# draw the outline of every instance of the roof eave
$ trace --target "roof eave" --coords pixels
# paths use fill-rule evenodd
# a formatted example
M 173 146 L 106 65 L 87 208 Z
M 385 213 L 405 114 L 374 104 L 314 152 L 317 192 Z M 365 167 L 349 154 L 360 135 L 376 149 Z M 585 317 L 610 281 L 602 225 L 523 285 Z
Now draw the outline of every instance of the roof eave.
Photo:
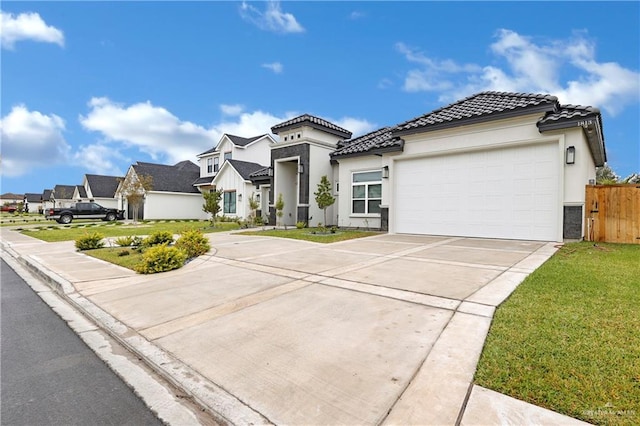
M 588 145 L 593 157 L 596 167 L 600 167 L 604 165 L 607 159 L 601 122 L 600 114 L 594 114 L 586 116 L 582 116 L 566 119 L 562 119 L 546 123 L 538 123 L 537 126 L 540 132 L 567 129 L 581 127 L 587 139 Z
M 380 148 L 376 148 L 366 151 L 346 154 L 342 154 L 336 155 L 331 156 L 331 160 L 339 161 L 341 159 L 372 155 L 376 155 L 380 156 L 386 153 L 397 152 L 402 152 L 404 148 L 404 140 L 401 140 L 399 145 L 395 145 L 388 147 Z
M 544 104 L 518 109 L 486 114 L 480 116 L 453 120 L 448 122 L 405 129 L 392 129 L 392 136 L 400 136 L 426 132 L 454 128 L 469 125 L 484 123 L 496 120 L 514 118 L 537 113 L 547 112 L 553 110 L 555 106 L 551 104 Z
M 349 139 L 353 136 L 351 132 L 344 132 L 321 125 L 308 120 L 297 123 L 293 123 L 285 126 L 279 127 L 275 126 L 270 129 L 273 134 L 278 134 L 294 128 L 305 126 L 311 127 L 340 137 L 344 139 Z

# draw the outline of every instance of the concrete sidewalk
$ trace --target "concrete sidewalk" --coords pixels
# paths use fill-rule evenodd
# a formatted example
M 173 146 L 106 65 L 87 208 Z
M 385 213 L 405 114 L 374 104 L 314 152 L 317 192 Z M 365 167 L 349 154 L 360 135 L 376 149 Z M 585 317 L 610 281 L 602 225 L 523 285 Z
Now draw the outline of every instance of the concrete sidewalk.
M 4 228 L 0 232 L 4 256 L 11 256 L 31 269 L 74 305 L 173 383 L 181 387 L 220 419 L 235 424 L 533 424 L 585 424 L 575 420 L 472 385 L 473 374 L 495 309 L 525 277 L 557 251 L 553 243 L 399 235 L 385 235 L 325 245 L 293 240 L 228 234 L 211 234 L 212 251 L 174 272 L 144 276 L 76 252 L 72 242 L 45 243 Z

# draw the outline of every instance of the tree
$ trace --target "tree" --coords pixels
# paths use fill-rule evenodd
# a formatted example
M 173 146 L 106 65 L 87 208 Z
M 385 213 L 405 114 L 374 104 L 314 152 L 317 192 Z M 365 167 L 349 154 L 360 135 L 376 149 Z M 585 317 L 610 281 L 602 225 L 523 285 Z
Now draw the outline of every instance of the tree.
M 258 201 L 255 196 L 255 192 L 252 192 L 251 196 L 250 196 L 248 201 L 249 207 L 251 211 L 250 222 L 254 224 L 257 222 L 257 210 L 260 206 Z
M 282 223 L 283 211 L 285 204 L 284 202 L 282 193 L 279 193 L 277 199 L 275 206 L 276 212 L 277 217 L 280 218 L 280 226 Z
M 607 163 L 605 165 L 596 169 L 596 184 L 608 185 L 618 183 L 619 177 Z
M 204 202 L 203 207 L 203 211 L 212 215 L 211 219 L 211 223 L 212 227 L 215 227 L 215 222 L 217 215 L 221 210 L 220 206 L 220 202 L 223 197 L 223 191 L 221 187 L 219 190 L 212 190 L 208 192 L 203 192 L 203 196 Z
M 139 209 L 144 199 L 146 191 L 150 191 L 153 186 L 153 178 L 149 175 L 139 175 L 135 173 L 129 173 L 122 182 L 120 192 L 127 200 L 128 204 L 132 206 L 133 220 L 135 224 L 137 221 Z
M 632 173 L 623 180 L 622 183 L 629 184 L 640 184 L 640 173 Z
M 318 191 L 314 193 L 316 202 L 319 208 L 323 210 L 324 220 L 324 225 L 327 226 L 327 208 L 335 203 L 335 197 L 332 196 L 331 191 L 331 184 L 325 174 L 321 179 L 317 186 Z

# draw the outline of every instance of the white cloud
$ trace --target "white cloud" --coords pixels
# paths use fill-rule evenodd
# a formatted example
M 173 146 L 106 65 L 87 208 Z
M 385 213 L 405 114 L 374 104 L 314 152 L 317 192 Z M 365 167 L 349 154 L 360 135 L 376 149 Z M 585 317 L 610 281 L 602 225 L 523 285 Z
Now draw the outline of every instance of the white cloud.
M 343 128 L 352 132 L 354 138 L 363 135 L 379 128 L 377 124 L 369 122 L 365 119 L 361 119 L 350 117 L 345 117 L 334 122 L 337 125 Z
M 2 161 L 1 174 L 8 176 L 19 176 L 33 171 L 37 167 L 54 165 L 65 161 L 68 157 L 70 149 L 63 135 L 65 124 L 63 120 L 55 114 L 47 115 L 37 111 L 29 111 L 27 107 L 23 105 L 13 106 L 10 113 L 0 120 L 0 128 L 2 144 Z
M 356 20 L 362 18 L 363 18 L 367 15 L 363 12 L 355 10 L 350 13 L 349 18 L 352 20 Z
M 225 115 L 232 116 L 236 116 L 241 114 L 244 110 L 244 106 L 240 104 L 229 105 L 227 104 L 221 104 L 220 107 L 221 112 Z
M 260 65 L 264 68 L 270 69 L 272 71 L 277 74 L 279 74 L 283 72 L 283 66 L 281 63 L 277 62 L 272 62 L 274 63 L 267 63 Z
M 187 159 L 192 160 L 199 153 L 211 147 L 216 140 L 216 133 L 188 121 L 182 121 L 164 108 L 155 106 L 148 101 L 144 103 L 138 103 L 127 107 L 113 102 L 107 98 L 92 98 L 89 104 L 91 109 L 87 115 L 79 118 L 82 125 L 88 130 L 99 132 L 109 141 L 118 141 L 128 145 L 137 147 L 141 151 L 147 153 L 156 161 L 167 161 L 173 163 Z
M 54 43 L 64 47 L 64 36 L 62 31 L 52 26 L 47 25 L 38 13 L 22 13 L 16 16 L 11 13 L 0 11 L 0 34 L 2 47 L 8 49 L 13 49 L 16 42 L 26 40 Z
M 418 64 L 419 68 L 410 69 L 405 73 L 403 89 L 410 92 L 427 91 L 440 93 L 440 101 L 451 101 L 484 90 L 549 93 L 558 96 L 560 102 L 596 106 L 614 115 L 622 110 L 627 105 L 640 101 L 640 72 L 629 69 L 617 63 L 602 63 L 597 61 L 595 45 L 584 33 L 575 34 L 568 39 L 535 41 L 532 37 L 522 35 L 507 29 L 500 29 L 495 36 L 496 40 L 488 47 L 493 56 L 491 65 L 481 66 L 474 64 L 459 65 L 453 61 L 431 59 L 421 52 L 398 42 L 395 47 L 411 63 Z M 566 75 L 574 76 L 567 79 Z
M 266 9 L 262 11 L 244 1 L 240 7 L 240 16 L 247 21 L 252 23 L 262 30 L 270 31 L 278 33 L 294 33 L 305 32 L 304 28 L 300 25 L 292 14 L 282 12 L 279 1 L 268 1 L 266 4 Z
M 104 175 L 121 176 L 125 174 L 117 163 L 131 163 L 131 160 L 127 158 L 118 151 L 116 147 L 108 145 L 104 143 L 97 143 L 99 144 L 81 146 L 74 156 L 75 163 L 81 165 L 91 173 Z

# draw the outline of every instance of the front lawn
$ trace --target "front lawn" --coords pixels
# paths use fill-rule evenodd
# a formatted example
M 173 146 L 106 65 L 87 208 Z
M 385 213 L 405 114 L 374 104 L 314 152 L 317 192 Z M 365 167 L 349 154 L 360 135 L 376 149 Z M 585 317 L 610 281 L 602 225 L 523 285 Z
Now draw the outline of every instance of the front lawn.
M 504 304 L 497 309 L 477 370 L 475 380 L 477 384 L 511 396 L 591 423 L 611 425 L 640 425 L 640 245 L 597 244 L 582 242 L 565 245 L 548 261 L 524 281 Z
M 121 247 L 110 247 L 108 248 L 104 248 L 88 250 L 82 252 L 83 254 L 109 262 L 135 271 L 135 266 L 141 262 L 143 257 L 142 253 L 130 247 L 125 248 Z M 126 255 L 122 255 L 122 253 L 129 253 Z
M 323 243 L 330 243 L 365 237 L 381 234 L 379 232 L 373 231 L 347 230 L 337 229 L 335 233 L 328 231 L 322 234 L 318 228 L 292 228 L 290 229 L 274 229 L 247 231 L 239 233 L 245 235 L 268 236 L 295 239 Z
M 131 223 L 113 222 L 109 223 L 105 222 L 93 223 L 73 223 L 69 225 L 59 225 L 53 222 L 48 225 L 39 226 L 35 228 L 25 229 L 21 231 L 23 234 L 49 242 L 54 242 L 75 240 L 83 236 L 87 233 L 98 232 L 102 234 L 106 237 L 133 236 L 148 235 L 160 231 L 168 231 L 174 234 L 179 234 L 192 229 L 197 229 L 205 233 L 226 231 L 238 229 L 239 225 L 235 222 L 216 222 L 215 227 L 211 227 L 209 221 L 154 221 L 152 222 L 142 222 L 135 224 Z

